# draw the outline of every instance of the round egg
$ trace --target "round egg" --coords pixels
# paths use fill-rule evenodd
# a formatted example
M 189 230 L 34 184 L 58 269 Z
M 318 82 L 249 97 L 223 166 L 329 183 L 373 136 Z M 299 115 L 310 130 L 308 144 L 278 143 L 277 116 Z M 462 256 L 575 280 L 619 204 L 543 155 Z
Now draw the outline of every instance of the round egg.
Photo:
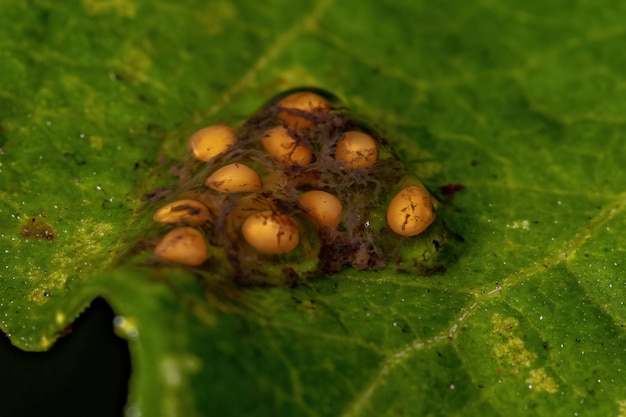
M 266 151 L 281 161 L 289 165 L 296 165 L 305 166 L 310 164 L 313 156 L 311 148 L 305 145 L 298 145 L 295 139 L 291 136 L 286 128 L 282 126 L 279 126 L 266 131 L 263 135 L 262 143 Z
M 153 217 L 153 220 L 160 223 L 183 223 L 198 226 L 205 224 L 208 220 L 210 216 L 210 211 L 206 205 L 196 200 L 179 200 L 170 203 L 157 210 Z
M 240 163 L 234 163 L 225 166 L 217 170 L 207 178 L 204 185 L 216 191 L 226 193 L 236 193 L 258 191 L 261 187 L 261 180 L 258 174 L 252 168 Z
M 229 147 L 235 143 L 236 139 L 234 129 L 225 125 L 215 125 L 201 129 L 193 134 L 189 141 L 189 147 L 195 159 L 200 161 L 207 162 L 226 151 Z
M 372 166 L 378 159 L 378 145 L 372 136 L 363 132 L 357 131 L 349 131 L 344 133 L 343 138 L 337 142 L 335 153 L 335 159 L 344 161 L 349 168 L 363 168 Z
M 280 100 L 277 104 L 280 107 L 286 109 L 300 110 L 308 113 L 321 112 L 327 112 L 331 107 L 329 102 L 321 96 L 311 92 L 304 91 L 291 94 Z M 298 130 L 312 126 L 312 121 L 307 118 L 285 110 L 281 110 L 278 115 L 279 119 L 289 128 Z
M 314 190 L 303 193 L 300 197 L 300 201 L 307 213 L 318 225 L 325 226 L 332 228 L 336 228 L 340 224 L 343 207 L 341 201 L 335 196 L 327 192 L 318 190 Z
M 289 215 L 275 213 L 270 210 L 255 213 L 246 218 L 241 228 L 243 236 L 248 243 L 256 249 L 262 252 L 270 254 L 285 254 L 295 249 L 299 242 L 299 227 L 296 221 Z
M 386 218 L 389 226 L 396 234 L 403 236 L 414 236 L 420 234 L 432 224 L 436 217 L 433 208 L 431 196 L 424 188 L 417 186 L 410 186 L 400 191 L 391 201 L 389 205 Z
M 207 258 L 207 247 L 204 238 L 200 232 L 191 227 L 180 227 L 172 230 L 164 236 L 156 247 L 154 252 L 155 256 L 163 260 L 170 261 L 193 266 L 197 266 L 203 263 Z

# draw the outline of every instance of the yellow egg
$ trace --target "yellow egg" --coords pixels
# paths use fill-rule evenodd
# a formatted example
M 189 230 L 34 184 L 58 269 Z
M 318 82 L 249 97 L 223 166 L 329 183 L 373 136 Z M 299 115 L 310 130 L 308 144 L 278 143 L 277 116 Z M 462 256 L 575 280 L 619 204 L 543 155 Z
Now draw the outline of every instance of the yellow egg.
M 191 227 L 181 227 L 172 230 L 164 236 L 155 249 L 155 254 L 159 259 L 195 266 L 202 264 L 207 258 L 207 247 L 204 238 L 200 232 Z
M 239 163 L 234 163 L 225 166 L 217 170 L 206 179 L 205 185 L 214 190 L 225 193 L 248 192 L 259 190 L 261 187 L 261 180 L 259 176 L 254 170 L 243 164 Z
M 324 191 L 315 190 L 313 191 L 305 192 L 300 197 L 301 204 L 305 209 L 310 217 L 319 225 L 335 228 L 339 225 L 342 213 L 342 203 L 337 197 Z
M 291 94 L 281 99 L 277 104 L 281 107 L 292 109 L 296 109 L 311 112 L 317 110 L 328 110 L 330 107 L 330 103 L 325 99 L 319 95 L 311 92 L 304 91 Z
M 281 107 L 287 109 L 297 109 L 308 113 L 321 112 L 327 112 L 330 108 L 330 103 L 322 97 L 316 94 L 309 92 L 299 92 L 287 96 L 279 101 L 277 104 Z M 278 113 L 279 119 L 288 127 L 292 129 L 301 129 L 306 128 L 312 125 L 312 121 L 306 118 L 284 110 Z
M 153 216 L 154 221 L 162 223 L 184 223 L 198 226 L 202 225 L 208 221 L 210 214 L 208 207 L 204 204 L 195 200 L 178 200 L 161 207 Z
M 288 131 L 284 126 L 279 126 L 265 132 L 262 141 L 264 148 L 272 155 L 278 159 L 289 165 L 296 165 L 305 166 L 311 163 L 312 157 L 312 152 L 311 148 L 305 145 L 297 145 L 295 139 L 289 135 Z
M 410 186 L 400 191 L 390 202 L 387 213 L 387 221 L 390 228 L 397 234 L 404 236 L 414 236 L 419 234 L 425 230 L 435 219 L 435 215 L 430 194 L 424 188 L 417 186 Z
M 259 251 L 270 254 L 284 254 L 291 251 L 296 248 L 299 242 L 299 228 L 297 223 L 291 216 L 283 214 L 277 214 L 269 210 L 253 214 L 246 218 L 242 226 L 242 233 L 247 242 Z
M 335 159 L 345 161 L 346 165 L 351 168 L 362 168 L 372 166 L 378 160 L 378 147 L 376 141 L 369 135 L 365 133 L 357 131 L 349 131 L 344 134 L 342 139 L 337 143 L 335 153 Z
M 200 161 L 207 162 L 226 151 L 228 147 L 235 143 L 236 139 L 233 128 L 223 125 L 216 125 L 203 128 L 192 135 L 189 141 L 189 147 L 193 154 L 194 158 Z

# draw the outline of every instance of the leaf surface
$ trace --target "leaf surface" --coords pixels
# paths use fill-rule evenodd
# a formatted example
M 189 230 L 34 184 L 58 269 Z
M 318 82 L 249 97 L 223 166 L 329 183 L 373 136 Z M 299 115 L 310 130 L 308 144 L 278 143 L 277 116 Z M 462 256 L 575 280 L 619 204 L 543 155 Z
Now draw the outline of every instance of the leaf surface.
M 278 0 L 256 4 L 240 2 L 85 0 L 68 2 L 3 3 L 0 42 L 0 326 L 14 344 L 25 350 L 46 350 L 97 295 L 105 298 L 117 313 L 116 330 L 130 342 L 133 370 L 127 415 L 196 415 L 423 416 L 626 415 L 624 338 L 626 283 L 624 272 L 626 182 L 624 13 L 624 5 L 605 2 L 396 2 L 392 4 L 320 1 L 311 4 Z M 427 276 L 347 270 L 288 288 L 236 288 L 219 276 L 204 282 L 181 270 L 137 267 L 127 251 L 151 226 L 140 201 L 142 194 L 174 180 L 167 170 L 183 158 L 188 136 L 200 127 L 217 123 L 239 124 L 272 95 L 304 84 L 329 90 L 387 137 L 406 163 L 445 202 L 440 213 L 449 228 L 464 239 L 458 259 L 443 272 Z M 465 187 L 450 198 L 440 190 L 451 183 Z

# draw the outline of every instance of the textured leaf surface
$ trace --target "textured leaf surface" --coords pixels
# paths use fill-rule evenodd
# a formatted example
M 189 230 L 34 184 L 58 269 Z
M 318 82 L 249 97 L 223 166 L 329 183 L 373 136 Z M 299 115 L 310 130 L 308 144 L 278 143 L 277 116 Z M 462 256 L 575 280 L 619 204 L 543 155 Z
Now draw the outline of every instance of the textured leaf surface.
M 323 1 L 310 4 L 278 0 L 259 3 L 83 0 L 70 2 L 3 2 L 0 18 L 0 326 L 17 347 L 45 351 L 96 295 L 104 297 L 119 315 L 117 328 L 129 341 L 134 366 L 127 415 L 325 415 L 329 416 L 566 415 L 626 416 L 625 346 L 626 278 L 624 271 L 626 118 L 624 5 L 613 2 L 396 2 L 392 5 Z M 167 169 L 184 155 L 187 136 L 199 127 L 219 122 L 238 123 L 274 94 L 301 85 L 314 85 L 335 93 L 388 137 L 409 165 L 434 192 L 448 184 L 463 184 L 466 189 L 445 200 L 443 216 L 449 228 L 465 239 L 458 260 L 444 272 L 426 277 L 349 270 L 290 288 L 236 289 L 219 277 L 203 283 L 180 271 L 138 269 L 122 253 L 150 226 L 138 212 L 140 195 L 158 185 L 172 182 Z

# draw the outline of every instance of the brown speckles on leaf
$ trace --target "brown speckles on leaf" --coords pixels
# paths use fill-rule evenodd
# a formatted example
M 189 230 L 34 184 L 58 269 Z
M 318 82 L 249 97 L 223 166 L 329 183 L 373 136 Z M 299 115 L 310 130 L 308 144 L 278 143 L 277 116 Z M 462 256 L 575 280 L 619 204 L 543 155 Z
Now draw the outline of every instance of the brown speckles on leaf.
M 51 241 L 55 239 L 55 233 L 52 227 L 46 223 L 37 219 L 33 218 L 21 226 L 22 228 L 20 234 L 23 238 L 30 239 L 43 239 Z

